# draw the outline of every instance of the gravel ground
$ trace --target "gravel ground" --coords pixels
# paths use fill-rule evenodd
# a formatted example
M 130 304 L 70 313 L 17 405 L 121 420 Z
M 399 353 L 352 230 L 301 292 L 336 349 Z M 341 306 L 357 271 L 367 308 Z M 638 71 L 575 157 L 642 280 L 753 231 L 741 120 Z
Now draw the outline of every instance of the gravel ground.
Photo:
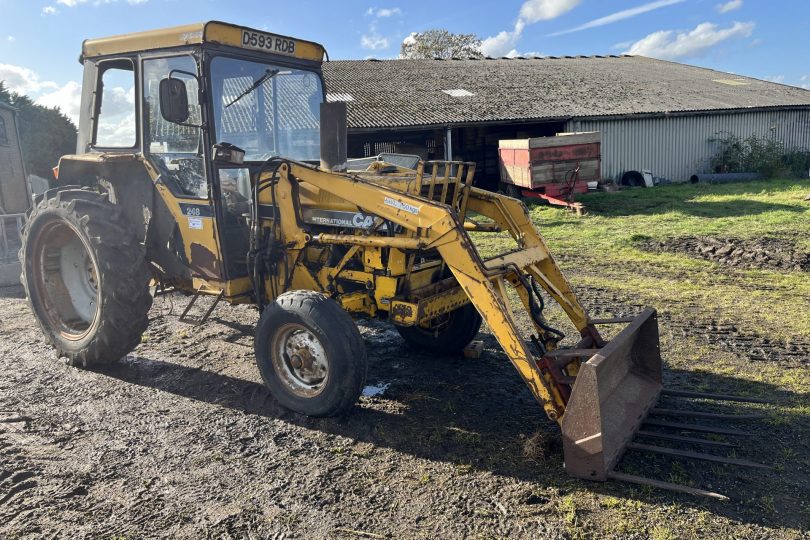
M 809 395 L 787 392 L 774 382 L 745 380 L 762 340 L 743 329 L 679 325 L 662 318 L 662 345 L 669 362 L 668 382 L 718 391 L 740 390 L 775 397 L 791 407 L 787 418 L 764 406 L 771 418 L 741 426 L 752 432 L 736 455 L 775 465 L 774 471 L 743 470 L 694 462 L 675 462 L 630 452 L 623 461 L 622 469 L 692 483 L 729 494 L 731 501 L 713 501 L 623 484 L 586 483 L 567 477 L 562 468 L 558 429 L 548 421 L 486 330 L 481 359 L 437 358 L 410 351 L 394 330 L 383 323 L 360 323 L 370 360 L 368 395 L 343 419 L 313 420 L 280 410 L 261 384 L 253 359 L 251 331 L 258 317 L 250 307 L 220 306 L 205 327 L 193 327 L 176 320 L 186 298 L 165 296 L 155 301 L 149 331 L 133 355 L 100 371 L 83 371 L 65 366 L 45 343 L 19 290 L 4 290 L 0 300 L 0 538 L 572 538 L 804 538 L 810 525 Z M 799 341 L 794 350 L 774 342 L 767 347 L 767 363 L 806 374 L 809 345 Z M 633 311 L 636 307 L 606 291 L 588 290 L 581 294 L 599 316 L 601 302 Z M 703 354 L 715 355 L 722 370 L 688 365 Z M 755 408 L 747 405 L 729 406 L 722 411 Z

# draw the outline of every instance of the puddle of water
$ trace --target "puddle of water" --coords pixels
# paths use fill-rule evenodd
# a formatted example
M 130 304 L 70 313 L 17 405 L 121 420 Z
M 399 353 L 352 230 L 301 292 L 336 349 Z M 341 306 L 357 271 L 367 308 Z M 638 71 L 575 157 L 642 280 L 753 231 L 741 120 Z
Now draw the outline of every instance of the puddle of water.
M 364 388 L 361 394 L 366 397 L 371 397 L 383 395 L 385 391 L 390 387 L 390 383 L 386 383 L 382 384 L 374 385 L 369 385 Z

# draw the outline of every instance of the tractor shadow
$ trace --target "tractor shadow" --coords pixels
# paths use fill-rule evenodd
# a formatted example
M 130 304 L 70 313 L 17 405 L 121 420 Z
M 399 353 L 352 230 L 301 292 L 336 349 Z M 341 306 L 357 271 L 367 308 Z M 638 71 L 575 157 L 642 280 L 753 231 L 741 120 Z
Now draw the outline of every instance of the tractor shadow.
M 810 417 L 807 413 L 808 393 L 797 394 L 781 391 L 768 384 L 701 372 L 699 383 L 690 372 L 667 372 L 672 386 L 699 385 L 700 390 L 741 394 L 778 401 L 788 412 L 780 412 L 778 407 L 741 404 L 713 405 L 716 412 L 740 412 L 754 407 L 766 410 L 768 419 L 744 422 L 739 428 L 749 431 L 736 456 L 778 466 L 775 471 L 741 470 L 725 465 L 710 466 L 704 462 L 671 460 L 629 451 L 620 464 L 619 470 L 667 481 L 692 484 L 730 495 L 731 501 L 719 502 L 626 484 L 582 482 L 564 473 L 559 430 L 550 422 L 489 334 L 478 335 L 485 343 L 485 354 L 479 359 L 436 357 L 408 350 L 402 341 L 371 322 L 363 331 L 369 353 L 368 385 L 389 386 L 383 395 L 361 398 L 361 403 L 340 419 L 313 419 L 281 409 L 258 379 L 252 380 L 155 359 L 134 356 L 102 372 L 120 380 L 331 435 L 338 435 L 419 458 L 451 463 L 463 470 L 484 471 L 526 482 L 528 489 L 584 490 L 658 504 L 678 504 L 711 511 L 738 521 L 799 528 L 809 525 L 802 516 L 810 480 L 806 469 L 797 465 L 810 459 L 803 437 L 810 433 Z M 238 333 L 248 328 L 235 324 Z

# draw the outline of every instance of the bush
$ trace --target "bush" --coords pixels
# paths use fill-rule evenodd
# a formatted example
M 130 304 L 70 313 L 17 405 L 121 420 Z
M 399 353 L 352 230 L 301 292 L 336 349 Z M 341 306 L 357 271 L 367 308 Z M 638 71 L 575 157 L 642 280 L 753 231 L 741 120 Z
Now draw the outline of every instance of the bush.
M 66 154 L 73 154 L 76 149 L 77 130 L 72 121 L 57 108 L 49 108 L 37 104 L 29 97 L 6 89 L 2 81 L 0 81 L 0 101 L 9 104 L 17 109 L 17 124 L 26 172 L 48 179 L 52 179 L 52 168 L 57 165 L 60 157 Z
M 770 138 L 758 137 L 754 135 L 744 139 L 733 134 L 729 134 L 724 137 L 710 140 L 719 144 L 720 149 L 710 162 L 711 171 L 718 173 L 733 173 L 756 172 L 767 178 L 789 176 L 806 178 L 810 169 L 810 151 L 799 149 L 786 149 L 782 141 Z

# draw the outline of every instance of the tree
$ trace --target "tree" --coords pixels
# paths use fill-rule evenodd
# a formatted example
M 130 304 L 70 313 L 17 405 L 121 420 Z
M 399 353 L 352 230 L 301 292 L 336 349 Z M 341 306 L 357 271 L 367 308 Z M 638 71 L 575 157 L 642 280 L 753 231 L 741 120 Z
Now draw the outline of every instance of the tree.
M 413 32 L 403 41 L 400 51 L 400 57 L 406 59 L 426 59 L 475 58 L 483 58 L 480 48 L 482 41 L 474 34 L 455 34 L 443 29 L 432 29 L 422 32 Z
M 25 167 L 28 174 L 34 174 L 50 180 L 52 176 L 52 168 L 58 164 L 58 160 L 62 155 L 75 153 L 76 147 L 77 130 L 73 122 L 56 107 L 50 108 L 38 105 L 27 96 L 11 91 L 10 92 L 0 80 L 0 101 L 7 103 L 17 109 L 17 124 Z

